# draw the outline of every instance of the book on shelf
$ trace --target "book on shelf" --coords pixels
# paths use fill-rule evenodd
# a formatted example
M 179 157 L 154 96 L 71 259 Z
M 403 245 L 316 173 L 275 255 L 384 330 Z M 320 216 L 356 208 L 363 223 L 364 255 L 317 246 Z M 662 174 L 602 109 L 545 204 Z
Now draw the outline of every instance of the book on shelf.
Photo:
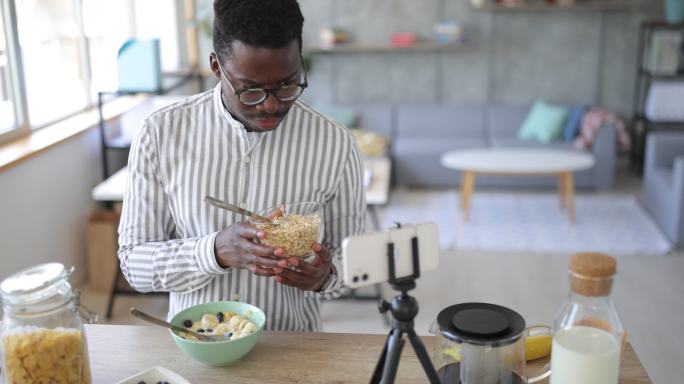
M 680 66 L 679 62 L 683 46 L 684 34 L 680 31 L 656 31 L 652 34 L 646 61 L 646 70 L 652 74 L 661 75 L 669 75 L 676 74 Z

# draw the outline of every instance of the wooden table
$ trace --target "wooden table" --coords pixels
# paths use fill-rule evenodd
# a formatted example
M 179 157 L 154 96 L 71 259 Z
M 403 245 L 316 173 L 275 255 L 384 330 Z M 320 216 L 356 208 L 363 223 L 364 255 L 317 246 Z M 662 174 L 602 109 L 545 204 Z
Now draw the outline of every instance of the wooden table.
M 574 172 L 591 168 L 595 163 L 594 156 L 587 152 L 571 150 L 557 149 L 522 148 L 490 148 L 488 149 L 474 149 L 451 151 L 442 155 L 441 164 L 448 168 L 459 170 L 463 172 L 461 183 L 461 207 L 464 220 L 468 221 L 470 206 L 470 202 L 475 184 L 476 174 L 504 176 L 557 176 L 560 207 L 567 210 L 568 218 L 571 224 L 574 220 Z
M 385 335 L 314 333 L 264 332 L 254 349 L 240 361 L 225 367 L 208 367 L 192 360 L 177 349 L 166 329 L 146 326 L 86 325 L 93 383 L 112 383 L 157 365 L 173 370 L 193 383 L 364 383 L 370 378 L 385 341 Z M 397 383 L 423 383 L 427 380 L 410 345 L 405 345 L 397 377 Z M 620 384 L 651 383 L 636 354 L 628 343 L 623 361 Z M 422 337 L 430 354 L 437 339 L 433 337 Z M 529 364 L 530 369 L 537 369 L 543 366 L 547 361 L 536 361 Z

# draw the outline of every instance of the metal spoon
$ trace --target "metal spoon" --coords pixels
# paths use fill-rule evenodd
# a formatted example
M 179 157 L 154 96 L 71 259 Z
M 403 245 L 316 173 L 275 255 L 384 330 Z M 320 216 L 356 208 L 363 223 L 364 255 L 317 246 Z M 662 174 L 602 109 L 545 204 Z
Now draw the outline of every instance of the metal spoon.
M 209 196 L 205 196 L 204 199 L 205 202 L 213 206 L 231 211 L 236 213 L 245 215 L 251 218 L 264 223 L 275 224 L 280 224 L 283 222 L 283 218 L 278 218 L 277 220 L 273 220 L 263 216 L 257 214 L 253 212 L 242 208 L 214 198 Z
M 202 341 L 212 342 L 229 340 L 231 338 L 229 336 L 221 335 L 207 335 L 203 334 L 184 328 L 176 326 L 165 321 L 157 318 L 131 307 L 130 313 L 134 316 L 138 318 L 156 325 L 168 328 L 178 333 L 185 333 L 193 336 Z

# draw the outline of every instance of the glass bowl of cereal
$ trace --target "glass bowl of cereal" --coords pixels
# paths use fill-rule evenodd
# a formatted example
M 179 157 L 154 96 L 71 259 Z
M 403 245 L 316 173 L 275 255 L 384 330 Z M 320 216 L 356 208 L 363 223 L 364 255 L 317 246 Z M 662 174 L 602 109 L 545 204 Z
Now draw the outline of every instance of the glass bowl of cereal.
M 225 340 L 213 341 L 200 341 L 189 334 L 179 333 L 169 330 L 176 345 L 185 353 L 192 358 L 204 364 L 215 366 L 227 365 L 239 359 L 245 355 L 254 347 L 262 332 L 265 322 L 265 314 L 258 307 L 245 303 L 230 301 L 220 301 L 201 304 L 188 308 L 176 314 L 171 320 L 171 324 L 203 334 L 216 336 L 219 340 L 222 336 Z
M 266 238 L 260 239 L 260 243 L 273 247 L 279 247 L 284 249 L 287 256 L 305 258 L 314 254 L 312 248 L 314 242 L 321 243 L 324 235 L 324 219 L 322 205 L 317 202 L 299 202 L 283 204 L 276 207 L 270 207 L 259 212 L 261 216 L 273 217 L 275 223 L 252 222 L 257 228 L 267 233 Z

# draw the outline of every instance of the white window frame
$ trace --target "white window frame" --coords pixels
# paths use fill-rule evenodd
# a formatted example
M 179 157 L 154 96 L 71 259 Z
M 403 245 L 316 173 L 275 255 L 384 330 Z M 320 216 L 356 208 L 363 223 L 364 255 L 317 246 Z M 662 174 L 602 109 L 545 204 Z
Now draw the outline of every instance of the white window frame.
M 21 51 L 19 47 L 18 33 L 16 20 L 16 12 L 14 0 L 0 0 L 0 7 L 2 11 L 3 23 L 7 46 L 8 64 L 10 76 L 9 82 L 15 114 L 16 125 L 14 129 L 0 134 L 0 143 L 8 141 L 24 135 L 30 134 L 31 130 L 31 126 L 28 117 L 28 111 L 26 99 Z
M 76 19 L 79 30 L 80 62 L 84 76 L 83 81 L 86 94 L 86 106 L 81 109 L 71 112 L 53 121 L 33 127 L 29 119 L 27 95 L 16 14 L 16 0 L 0 0 L 0 5 L 7 42 L 7 47 L 10 77 L 10 90 L 15 111 L 16 127 L 9 131 L 0 134 L 0 144 L 10 141 L 22 136 L 27 136 L 33 131 L 73 116 L 96 106 L 96 101 L 93 97 L 92 88 L 90 48 L 84 29 L 82 6 L 83 0 L 72 0 Z M 173 1 L 176 10 L 177 22 L 179 22 L 178 34 L 179 54 L 179 63 L 183 66 L 187 65 L 187 51 L 185 47 L 185 41 L 184 28 L 180 28 L 185 17 L 185 8 L 182 0 Z M 131 17 L 129 22 L 130 34 L 135 35 L 135 0 L 125 0 Z M 114 1 L 124 1 L 122 0 L 110 0 Z

